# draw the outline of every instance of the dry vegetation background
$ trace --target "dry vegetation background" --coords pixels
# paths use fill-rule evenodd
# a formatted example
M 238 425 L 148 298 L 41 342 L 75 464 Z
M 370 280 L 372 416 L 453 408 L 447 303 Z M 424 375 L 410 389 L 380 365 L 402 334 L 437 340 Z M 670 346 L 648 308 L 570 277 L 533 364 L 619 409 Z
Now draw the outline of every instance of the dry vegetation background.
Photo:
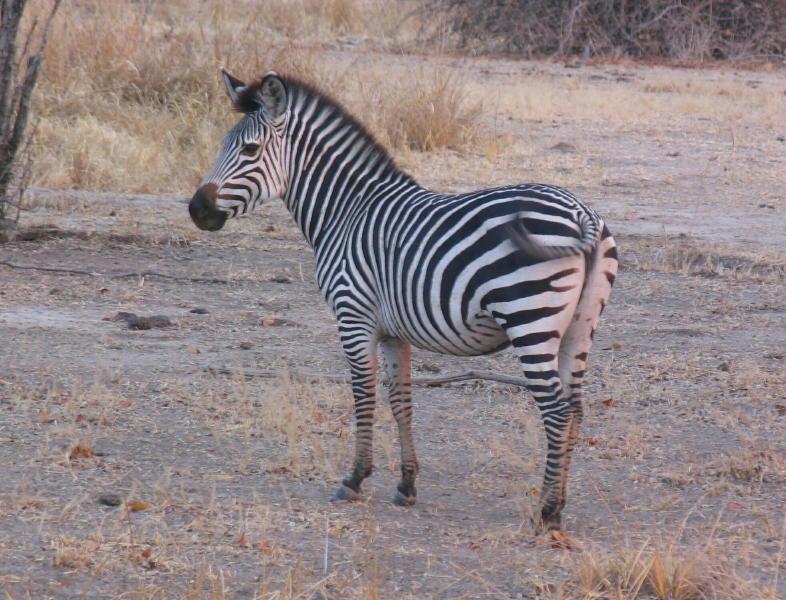
M 452 37 L 460 47 L 481 52 L 504 51 L 535 57 L 546 55 L 568 56 L 576 53 L 586 56 L 664 58 L 695 65 L 710 59 L 754 60 L 782 59 L 786 50 L 786 5 L 781 2 L 762 2 L 754 0 L 692 0 L 681 2 L 665 0 L 434 0 L 428 6 L 436 13 L 446 14 Z
M 773 599 L 785 597 L 786 391 L 784 340 L 786 260 L 786 77 L 773 44 L 752 71 L 721 65 L 689 70 L 631 64 L 611 42 L 597 41 L 594 14 L 577 11 L 573 37 L 543 37 L 550 53 L 566 38 L 560 62 L 535 62 L 467 56 L 462 51 L 524 50 L 503 45 L 504 35 L 480 39 L 456 20 L 473 2 L 445 2 L 445 10 L 423 12 L 423 3 L 368 0 L 170 1 L 66 1 L 53 29 L 35 104 L 33 185 L 21 223 L 30 235 L 0 249 L 0 557 L 0 588 L 11 598 L 332 598 Z M 567 519 L 579 549 L 566 553 L 532 538 L 527 521 L 540 483 L 543 449 L 537 411 L 516 389 L 483 383 L 416 389 L 417 437 L 423 468 L 419 506 L 408 512 L 390 506 L 398 451 L 391 421 L 381 401 L 376 475 L 358 506 L 328 506 L 324 499 L 346 466 L 351 447 L 348 388 L 292 381 L 290 369 L 344 373 L 332 322 L 313 283 L 311 259 L 288 215 L 277 205 L 210 237 L 194 230 L 181 203 L 211 166 L 223 134 L 234 121 L 217 74 L 221 64 L 245 79 L 274 69 L 298 75 L 329 91 L 361 119 L 419 181 L 435 189 L 462 190 L 506 182 L 543 181 L 578 191 L 608 218 L 622 245 L 623 269 L 592 356 L 587 423 L 574 465 Z M 506 354 L 470 362 L 417 352 L 419 374 L 483 367 L 515 373 L 516 363 Z M 119 311 L 170 315 L 172 328 L 133 332 L 109 318 Z M 280 371 L 274 381 L 212 376 L 204 367 L 217 364 Z M 694 28 L 695 44 L 667 57 L 694 62 L 713 58 L 712 36 Z M 565 15 L 547 13 L 537 23 L 545 31 Z M 83 272 L 43 272 L 10 268 L 9 264 Z M 524 4 L 493 2 L 498 10 Z

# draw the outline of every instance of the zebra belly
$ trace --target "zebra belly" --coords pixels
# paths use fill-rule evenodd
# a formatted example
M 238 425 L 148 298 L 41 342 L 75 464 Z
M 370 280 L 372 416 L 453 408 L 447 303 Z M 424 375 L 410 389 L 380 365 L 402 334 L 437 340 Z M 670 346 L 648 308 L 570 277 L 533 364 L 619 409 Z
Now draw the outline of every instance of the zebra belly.
M 388 327 L 387 335 L 406 340 L 416 347 L 438 353 L 459 356 L 476 356 L 494 353 L 509 346 L 510 342 L 503 328 L 488 314 L 478 314 L 467 323 L 456 325 L 448 332 L 442 331 L 440 336 L 428 335 L 423 331 L 417 331 L 399 324 Z

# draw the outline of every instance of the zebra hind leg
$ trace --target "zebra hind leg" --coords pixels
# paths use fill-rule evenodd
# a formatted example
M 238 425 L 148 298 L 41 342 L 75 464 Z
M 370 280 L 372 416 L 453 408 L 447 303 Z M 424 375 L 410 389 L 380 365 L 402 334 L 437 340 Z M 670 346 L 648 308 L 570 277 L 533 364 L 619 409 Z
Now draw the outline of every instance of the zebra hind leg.
M 569 460 L 568 455 L 569 436 L 572 407 L 559 375 L 557 354 L 559 346 L 559 337 L 554 337 L 543 343 L 535 345 L 518 345 L 530 335 L 542 334 L 529 334 L 517 338 L 513 337 L 513 343 L 519 359 L 523 366 L 527 389 L 533 396 L 539 409 L 546 436 L 547 448 L 545 470 L 538 509 L 535 519 L 535 530 L 557 530 L 561 528 L 561 512 L 565 503 L 564 492 L 568 475 Z
M 561 512 L 565 503 L 564 492 L 568 471 L 567 451 L 571 417 L 571 406 L 567 390 L 563 387 L 558 368 L 558 355 L 562 333 L 567 329 L 575 304 L 569 303 L 561 308 L 556 319 L 550 319 L 545 331 L 532 331 L 530 324 L 523 326 L 516 321 L 541 315 L 540 309 L 525 310 L 515 314 L 503 315 L 498 312 L 494 315 L 506 330 L 521 364 L 524 369 L 525 385 L 534 398 L 539 409 L 546 436 L 547 446 L 546 462 L 539 504 L 534 521 L 536 530 L 559 530 L 561 526 Z
M 331 501 L 353 501 L 359 499 L 361 485 L 364 479 L 371 475 L 373 468 L 373 430 L 376 399 L 376 381 L 377 359 L 375 345 L 371 342 L 342 332 L 342 344 L 350 366 L 355 418 L 355 457 L 352 471 L 331 497 Z
M 401 449 L 401 468 L 402 478 L 398 486 L 394 499 L 394 503 L 400 506 L 410 506 L 416 503 L 416 494 L 415 482 L 419 468 L 412 433 L 411 372 L 411 347 L 409 343 L 396 339 L 388 338 L 381 341 L 388 388 L 390 407 L 397 424 Z
M 583 415 L 582 387 L 587 367 L 587 361 L 593 340 L 594 332 L 599 323 L 601 315 L 609 299 L 618 268 L 616 244 L 605 226 L 599 247 L 592 257 L 592 261 L 582 294 L 571 322 L 562 339 L 559 351 L 559 371 L 561 380 L 569 401 L 569 422 L 566 452 L 566 463 L 569 468 L 572 452 L 578 440 Z M 563 504 L 566 497 L 567 479 L 564 479 L 562 492 Z

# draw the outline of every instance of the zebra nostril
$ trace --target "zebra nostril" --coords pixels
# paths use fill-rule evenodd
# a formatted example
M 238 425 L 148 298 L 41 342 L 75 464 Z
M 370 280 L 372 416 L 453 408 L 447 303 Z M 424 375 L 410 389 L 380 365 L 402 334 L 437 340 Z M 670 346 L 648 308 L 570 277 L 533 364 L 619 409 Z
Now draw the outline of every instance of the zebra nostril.
M 218 189 L 216 185 L 211 183 L 198 188 L 189 204 L 189 213 L 193 221 L 200 229 L 214 231 L 221 229 L 227 218 L 227 214 L 217 209 L 216 204 Z
M 213 210 L 216 208 L 216 204 L 218 188 L 215 184 L 210 183 L 202 186 L 197 189 L 189 205 L 189 208 L 195 210 Z

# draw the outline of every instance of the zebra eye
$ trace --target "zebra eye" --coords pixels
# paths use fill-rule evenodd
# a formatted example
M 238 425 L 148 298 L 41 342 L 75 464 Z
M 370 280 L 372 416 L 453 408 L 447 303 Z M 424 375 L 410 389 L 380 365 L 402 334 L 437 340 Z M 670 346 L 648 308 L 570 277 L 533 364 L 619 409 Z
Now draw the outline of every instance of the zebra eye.
M 244 146 L 240 151 L 241 154 L 248 156 L 252 156 L 256 154 L 260 147 L 260 145 L 255 143 L 249 143 Z

